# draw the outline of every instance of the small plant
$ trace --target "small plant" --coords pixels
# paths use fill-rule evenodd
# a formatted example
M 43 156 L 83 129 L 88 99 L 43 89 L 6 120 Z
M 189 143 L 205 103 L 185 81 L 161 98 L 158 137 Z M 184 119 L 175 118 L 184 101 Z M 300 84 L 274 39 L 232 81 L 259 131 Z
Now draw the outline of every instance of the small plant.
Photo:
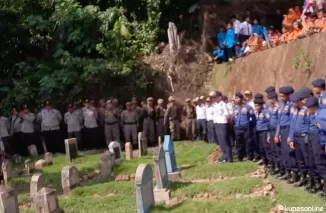
M 292 69 L 298 70 L 296 69 L 298 69 L 300 63 L 300 59 L 296 57 L 295 57 L 292 62 Z

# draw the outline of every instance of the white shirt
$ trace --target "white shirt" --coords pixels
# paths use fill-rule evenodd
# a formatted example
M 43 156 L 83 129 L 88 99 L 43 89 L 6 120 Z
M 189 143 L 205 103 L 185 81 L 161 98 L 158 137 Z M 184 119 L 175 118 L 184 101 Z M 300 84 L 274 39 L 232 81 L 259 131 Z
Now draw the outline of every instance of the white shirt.
M 240 29 L 239 34 L 248 36 L 252 35 L 252 28 L 251 24 L 245 21 L 240 24 Z
M 251 106 L 253 109 L 254 111 L 255 109 L 255 105 L 253 101 L 254 100 L 250 100 L 250 101 L 246 103 Z
M 224 124 L 228 123 L 228 121 L 227 116 L 231 114 L 230 113 L 226 104 L 224 101 L 220 101 L 222 102 L 216 103 L 214 105 L 214 118 L 213 122 L 219 124 Z
M 228 103 L 226 104 L 230 114 L 231 116 L 233 113 L 233 107 L 232 103 Z
M 196 109 L 197 120 L 202 119 L 206 119 L 206 105 L 204 104 L 200 104 L 202 105 L 198 105 L 197 104 Z
M 209 105 L 211 106 L 207 106 L 206 111 L 206 117 L 207 121 L 213 121 L 214 119 L 214 109 L 213 105 Z
M 235 20 L 233 24 L 234 28 L 235 34 L 239 34 L 240 30 L 240 24 L 241 24 L 239 20 Z

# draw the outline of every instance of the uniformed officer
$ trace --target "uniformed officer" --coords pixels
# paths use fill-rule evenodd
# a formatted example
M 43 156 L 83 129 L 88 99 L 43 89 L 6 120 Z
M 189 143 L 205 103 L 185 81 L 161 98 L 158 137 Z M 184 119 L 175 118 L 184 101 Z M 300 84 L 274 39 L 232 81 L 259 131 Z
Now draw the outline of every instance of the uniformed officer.
M 12 152 L 12 148 L 9 142 L 10 130 L 10 123 L 7 117 L 3 116 L 0 116 L 0 137 L 2 141 L 4 146 L 4 150 L 6 154 L 13 154 Z
M 183 109 L 183 115 L 185 116 L 186 128 L 186 135 L 187 139 L 192 140 L 194 140 L 196 135 L 195 130 L 196 132 L 196 111 L 195 106 L 191 103 L 191 99 L 189 98 L 188 98 L 185 100 L 186 104 Z
M 211 97 L 208 97 L 206 100 L 206 114 L 207 124 L 208 142 L 211 143 L 217 143 L 217 139 L 215 131 L 214 120 L 214 108 L 212 102 Z
M 41 144 L 35 144 L 37 141 L 35 139 L 36 135 L 35 134 L 35 130 L 34 126 L 36 117 L 34 113 L 30 112 L 29 107 L 26 105 L 23 106 L 23 110 L 21 113 L 21 117 L 22 121 L 21 130 L 23 137 L 24 143 L 27 147 L 30 145 L 34 144 L 36 145 L 38 149 L 38 150 L 42 150 Z
M 232 117 L 230 117 L 228 121 L 228 134 L 230 139 L 231 147 L 234 147 L 235 145 L 235 135 L 232 121 Z M 226 104 L 229 112 L 231 116 L 232 114 L 233 116 L 233 111 L 234 107 L 232 102 L 229 102 L 228 98 L 227 96 L 223 96 L 223 100 Z
M 270 147 L 267 142 L 268 129 L 269 123 L 268 113 L 266 109 L 263 108 L 264 102 L 262 99 L 255 99 L 254 102 L 255 106 L 256 120 L 257 118 L 256 125 L 256 140 L 258 144 L 259 150 L 259 154 L 261 157 L 263 161 L 264 166 L 267 167 L 269 164 L 269 159 L 268 154 L 270 151 Z
M 169 124 L 169 128 L 171 135 L 171 137 L 175 140 L 180 140 L 180 116 L 178 107 L 175 103 L 175 101 L 174 97 L 171 96 L 168 98 L 169 104 L 164 117 L 164 125 L 167 124 Z
M 164 100 L 162 99 L 158 99 L 156 109 L 156 113 L 157 119 L 156 117 L 157 125 L 157 136 L 161 138 L 161 142 L 162 141 L 164 140 L 164 136 L 166 131 L 166 127 L 163 125 L 164 121 L 164 117 L 166 109 L 165 110 L 164 104 Z
M 271 92 L 276 91 L 274 86 L 270 86 L 266 88 L 265 91 L 267 94 Z
M 92 149 L 94 145 L 98 140 L 99 138 L 98 125 L 98 121 L 99 117 L 98 113 L 95 108 L 96 107 L 91 106 L 91 105 L 88 99 L 87 98 L 84 102 L 84 106 L 82 109 L 82 117 L 84 122 L 83 124 L 85 128 L 84 127 L 85 138 L 84 148 L 88 149 Z
M 156 112 L 154 108 L 154 103 L 153 105 L 154 100 L 152 97 L 148 97 L 146 101 L 147 103 L 143 110 L 143 119 L 144 117 L 143 125 L 143 133 L 147 140 L 147 142 L 148 144 L 153 146 L 156 142 L 157 141 L 156 132 Z
M 13 137 L 13 147 L 12 145 L 13 152 L 23 156 L 27 156 L 28 155 L 27 148 L 28 147 L 23 144 L 21 129 L 22 124 L 20 123 L 22 122 L 21 118 L 19 114 L 19 109 L 15 108 L 13 108 L 12 112 L 12 116 L 10 120 L 11 126 L 10 133 Z
M 316 79 L 312 81 L 313 91 L 314 96 L 319 97 L 322 92 L 325 91 L 325 80 L 323 79 Z
M 299 91 L 294 93 L 290 96 L 290 100 L 292 101 L 294 108 L 289 134 L 289 144 L 290 148 L 294 150 L 297 164 L 297 168 L 292 168 L 293 173 L 292 175 L 292 179 L 291 183 L 296 182 L 298 175 L 298 171 L 300 174 L 300 181 L 293 186 L 300 187 L 305 185 L 307 181 L 306 177 L 307 173 L 307 164 L 305 163 L 305 159 L 308 159 L 308 133 L 310 124 L 310 120 L 308 111 L 307 107 L 304 106 L 303 99 L 306 99 L 305 95 L 300 93 Z
M 139 123 L 139 127 L 138 132 L 142 132 L 143 124 L 143 108 L 138 106 L 138 102 L 136 98 L 137 97 L 133 97 L 131 100 L 132 106 L 132 110 L 136 111 L 136 112 L 138 115 Z
M 326 142 L 326 93 L 325 91 L 321 93 L 319 107 L 320 105 L 320 108 L 316 115 L 315 120 L 317 126 L 319 130 L 320 147 L 321 147 L 320 151 L 321 155 L 320 154 L 320 159 L 316 159 L 319 156 L 315 156 L 315 161 L 316 166 L 319 174 L 320 176 L 323 180 L 323 188 L 321 194 L 320 192 L 320 196 L 325 197 L 326 197 L 326 175 L 325 162 Z
M 247 154 L 248 159 L 253 159 L 250 143 L 249 136 L 250 138 L 250 122 L 251 120 L 255 121 L 256 119 L 254 112 L 254 111 L 250 105 L 244 104 L 243 95 L 239 92 L 238 91 L 235 95 L 235 107 L 233 117 L 233 121 L 235 128 L 236 143 L 237 155 L 239 161 L 243 161 L 243 159 L 246 155 Z
M 136 148 L 138 144 L 138 142 L 137 137 L 138 139 L 137 131 L 139 123 L 138 122 L 138 115 L 136 111 L 132 110 L 132 104 L 131 102 L 127 102 L 126 105 L 126 110 L 122 111 L 121 116 L 121 126 L 123 126 L 124 137 L 125 137 L 126 142 L 132 142 L 132 143 L 135 149 Z
M 112 100 L 112 104 L 114 108 L 116 108 L 117 111 L 119 115 L 120 116 L 123 109 L 119 104 L 119 100 L 117 98 L 113 98 Z
M 112 102 L 109 99 L 106 104 L 106 108 L 104 116 L 105 130 L 105 132 L 106 142 L 108 146 L 111 141 L 120 141 L 120 130 L 119 125 L 120 127 L 120 116 L 119 112 L 117 108 L 113 106 Z
M 301 99 L 302 97 L 302 102 L 305 103 L 306 99 L 311 96 L 313 96 L 312 89 L 308 88 L 302 88 L 297 91 L 300 95 Z
M 81 131 L 81 124 L 83 121 L 81 114 L 76 111 L 74 111 L 73 104 L 69 104 L 68 109 L 64 116 L 64 121 L 67 126 L 68 138 L 76 138 L 78 144 L 78 148 L 79 150 L 83 150 L 82 140 Z
M 322 177 L 325 181 L 326 177 L 326 160 L 325 151 L 324 147 L 320 143 L 320 138 L 318 132 L 319 130 L 317 124 L 316 118 L 319 112 L 319 102 L 317 97 L 313 96 L 308 98 L 305 104 L 309 111 L 310 123 L 308 134 L 309 135 L 308 152 L 308 168 L 309 166 L 308 175 L 308 183 L 305 189 L 309 192 L 314 193 L 321 189 L 321 184 L 320 177 Z
M 50 152 L 54 153 L 59 152 L 64 145 L 60 132 L 60 122 L 62 121 L 62 117 L 60 112 L 52 107 L 52 106 L 49 100 L 45 104 L 45 109 L 40 112 L 42 113 L 38 115 L 37 119 L 40 124 L 41 122 L 41 127 L 44 139 L 47 149 L 48 152 Z
M 197 136 L 198 140 L 205 140 L 206 138 L 207 125 L 206 114 L 206 110 L 205 97 L 203 96 L 202 95 L 199 99 L 198 104 L 196 107 L 196 124 Z
M 276 134 L 276 136 L 278 136 L 281 143 L 281 170 L 278 176 L 278 178 L 282 180 L 286 180 L 291 179 L 291 168 L 296 166 L 295 154 L 293 150 L 288 146 L 288 138 L 293 109 L 291 101 L 289 99 L 290 94 L 294 92 L 293 88 L 290 86 L 279 87 L 279 95 L 280 99 L 279 108 L 279 113 L 278 126 Z
M 269 119 L 268 132 L 268 136 L 267 141 L 269 150 L 268 155 L 269 153 L 268 159 L 269 157 L 270 169 L 270 173 L 274 175 L 278 173 L 281 169 L 280 170 L 281 165 L 280 160 L 281 162 L 281 147 L 279 138 L 276 134 L 278 126 L 279 112 L 279 107 L 277 103 L 277 92 L 273 91 L 269 93 L 268 92 L 267 96 L 269 104 L 267 110 L 267 118 Z
M 104 116 L 106 108 L 106 101 L 104 99 L 100 99 L 102 100 L 99 100 L 99 106 L 98 110 L 99 120 L 99 137 L 102 145 L 107 143 L 103 143 L 101 142 L 105 142 L 105 136 L 104 131 L 105 133 L 104 126 L 105 126 L 104 121 Z M 96 144 L 99 145 L 100 147 L 100 144 Z

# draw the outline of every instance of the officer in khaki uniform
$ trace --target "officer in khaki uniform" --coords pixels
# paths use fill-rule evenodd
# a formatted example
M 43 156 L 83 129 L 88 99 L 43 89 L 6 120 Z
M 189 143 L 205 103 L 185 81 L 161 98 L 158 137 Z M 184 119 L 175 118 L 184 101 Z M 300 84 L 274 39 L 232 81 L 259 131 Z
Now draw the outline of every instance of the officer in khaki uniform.
M 82 114 L 84 129 L 85 137 L 84 144 L 84 148 L 88 149 L 92 149 L 95 143 L 99 140 L 98 123 L 99 116 L 97 110 L 91 105 L 89 100 L 87 98 L 84 102 L 84 106 L 82 109 Z
M 21 129 L 23 137 L 24 144 L 26 147 L 26 148 L 30 145 L 35 144 L 40 152 L 41 150 L 41 144 L 35 143 L 39 141 L 38 139 L 36 142 L 35 137 L 36 137 L 35 133 L 35 129 L 34 125 L 36 117 L 34 113 L 30 112 L 30 111 L 27 105 L 25 105 L 23 106 L 23 110 L 21 113 L 22 124 Z
M 136 97 L 133 97 L 131 100 L 132 107 L 131 107 L 133 111 L 135 111 L 136 112 L 138 116 L 139 124 L 138 132 L 142 132 L 143 122 L 143 108 L 138 106 L 138 103 Z
M 157 141 L 156 134 L 155 135 L 156 119 L 156 111 L 155 111 L 153 103 L 154 99 L 152 97 L 148 97 L 150 98 L 147 98 L 147 103 L 145 107 L 144 105 L 143 116 L 144 119 L 143 124 L 143 133 L 147 140 L 147 143 L 151 145 L 154 145 L 155 141 Z
M 157 136 L 160 136 L 162 141 L 163 140 L 164 140 L 165 129 L 164 122 L 164 117 L 166 110 L 163 105 L 164 104 L 164 100 L 162 99 L 158 99 L 157 103 L 159 104 L 156 107 L 156 113 L 157 129 Z
M 109 145 L 110 142 L 113 141 L 120 141 L 120 134 L 119 121 L 120 117 L 119 112 L 117 108 L 113 106 L 112 102 L 109 99 L 106 104 L 106 108 L 104 116 L 105 130 L 106 143 Z
M 139 123 L 138 122 L 138 114 L 134 111 L 131 109 L 132 105 L 130 102 L 127 102 L 126 105 L 126 110 L 124 110 L 121 114 L 121 125 L 123 128 L 124 135 L 126 143 L 127 142 L 132 142 L 132 143 L 135 147 L 138 143 L 137 137 L 138 139 L 137 131 Z
M 191 140 L 194 140 L 195 138 L 195 134 L 196 128 L 195 130 L 196 124 L 196 110 L 194 105 L 192 105 L 191 100 L 192 99 L 188 98 L 184 101 L 186 101 L 186 104 L 183 109 L 183 114 L 186 118 L 186 137 Z
M 170 134 L 171 132 L 171 137 L 175 140 L 179 140 L 180 138 L 180 119 L 179 110 L 176 104 L 175 105 L 175 101 L 174 97 L 171 96 L 168 98 L 169 104 L 165 114 L 164 120 L 164 124 L 169 124 Z
M 79 150 L 83 150 L 82 142 L 81 129 L 81 124 L 83 121 L 83 119 L 80 113 L 79 114 L 77 110 L 74 111 L 73 106 L 71 103 L 68 107 L 68 112 L 65 113 L 64 118 L 64 122 L 65 122 L 67 126 L 68 138 L 72 138 L 74 137 L 77 139 L 78 147 Z

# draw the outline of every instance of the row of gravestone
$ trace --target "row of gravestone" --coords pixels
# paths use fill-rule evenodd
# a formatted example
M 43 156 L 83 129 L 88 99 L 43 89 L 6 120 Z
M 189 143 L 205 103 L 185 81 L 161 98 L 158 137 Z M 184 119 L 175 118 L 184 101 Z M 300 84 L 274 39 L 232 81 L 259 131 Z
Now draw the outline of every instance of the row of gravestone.
M 174 145 L 170 135 L 165 135 L 163 147 L 160 146 L 154 153 L 153 157 L 154 165 L 155 182 L 156 184 L 153 190 L 153 173 L 152 169 L 149 165 L 145 164 L 140 164 L 136 170 L 135 179 L 136 193 L 137 213 L 148 213 L 153 206 L 157 203 L 168 201 L 170 199 L 169 182 L 169 176 L 180 175 L 176 165 L 176 160 L 174 150 Z

